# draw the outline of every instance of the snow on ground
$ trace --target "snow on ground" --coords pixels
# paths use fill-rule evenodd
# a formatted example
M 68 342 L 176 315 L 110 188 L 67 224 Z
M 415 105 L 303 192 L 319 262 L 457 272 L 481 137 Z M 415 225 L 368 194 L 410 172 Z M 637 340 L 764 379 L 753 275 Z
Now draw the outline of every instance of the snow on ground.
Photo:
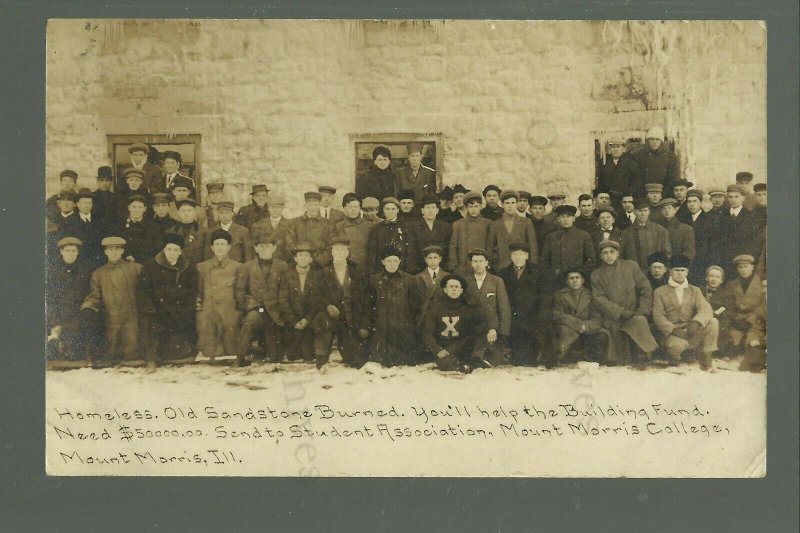
M 149 375 L 142 367 L 47 371 L 48 472 L 72 474 L 305 475 L 608 476 L 751 476 L 764 474 L 766 375 L 737 371 L 738 361 L 716 360 L 717 373 L 704 372 L 695 365 L 650 368 L 646 371 L 585 363 L 549 370 L 538 367 L 512 367 L 478 370 L 469 375 L 439 372 L 432 366 L 384 368 L 372 363 L 357 371 L 332 362 L 321 370 L 304 363 L 263 364 L 240 368 L 210 363 L 161 368 Z M 150 450 L 155 460 L 121 465 L 99 462 L 119 452 Z M 77 442 L 54 429 L 66 425 L 76 431 L 109 431 L 110 441 Z M 121 425 L 144 431 L 171 430 L 173 438 L 120 439 Z M 111 421 L 76 420 L 77 412 L 111 412 Z M 159 420 L 124 420 L 121 414 L 149 410 Z M 232 450 L 235 460 L 218 463 L 208 449 Z M 204 459 L 203 467 L 178 460 L 179 456 L 195 458 L 195 452 Z M 81 449 L 82 462 L 70 454 Z M 198 428 L 205 432 L 202 438 L 195 437 Z M 86 455 L 99 459 L 87 464 Z

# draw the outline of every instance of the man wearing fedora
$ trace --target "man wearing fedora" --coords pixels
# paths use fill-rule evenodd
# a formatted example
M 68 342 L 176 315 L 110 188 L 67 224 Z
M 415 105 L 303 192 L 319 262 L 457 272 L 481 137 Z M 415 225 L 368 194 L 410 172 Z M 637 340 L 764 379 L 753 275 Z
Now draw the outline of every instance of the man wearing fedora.
M 251 194 L 251 203 L 240 208 L 234 220 L 238 224 L 247 228 L 250 230 L 256 222 L 269 217 L 270 213 L 268 205 L 268 194 L 269 190 L 266 185 L 260 184 L 256 184 L 252 185 Z
M 346 217 L 340 209 L 333 207 L 334 196 L 337 190 L 335 187 L 328 185 L 322 185 L 317 188 L 321 196 L 320 205 L 320 217 L 323 219 L 329 220 L 335 225 Z
M 102 166 L 97 169 L 96 184 L 96 189 L 92 192 L 93 206 L 93 211 L 96 216 L 110 224 L 114 224 L 116 221 L 115 217 L 113 192 L 111 191 L 113 179 L 113 174 L 111 166 Z

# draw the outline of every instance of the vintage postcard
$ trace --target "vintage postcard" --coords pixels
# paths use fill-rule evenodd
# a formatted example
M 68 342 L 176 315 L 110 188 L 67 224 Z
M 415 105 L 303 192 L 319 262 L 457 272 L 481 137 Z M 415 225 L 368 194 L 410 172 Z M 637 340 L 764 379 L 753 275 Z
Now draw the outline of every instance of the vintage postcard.
M 46 149 L 46 468 L 49 475 L 68 476 L 761 477 L 766 476 L 767 266 L 766 24 L 759 21 L 212 20 L 56 20 L 47 26 Z

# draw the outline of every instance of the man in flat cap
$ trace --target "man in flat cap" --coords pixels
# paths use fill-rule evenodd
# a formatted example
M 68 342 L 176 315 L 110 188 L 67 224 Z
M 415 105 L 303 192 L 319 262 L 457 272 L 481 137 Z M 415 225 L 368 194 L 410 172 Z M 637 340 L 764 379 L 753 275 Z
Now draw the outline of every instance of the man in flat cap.
M 689 189 L 694 186 L 694 183 L 685 179 L 680 179 L 673 184 L 673 198 L 677 201 L 675 217 L 682 223 L 691 225 L 689 221 L 691 218 L 686 202 Z
M 733 258 L 740 255 L 750 255 L 754 257 L 758 256 L 758 223 L 753 212 L 743 206 L 746 190 L 741 184 L 732 184 L 727 187 L 727 200 L 729 207 L 722 215 L 719 221 L 719 236 L 722 258 L 721 266 L 728 272 L 733 272 Z
M 222 200 L 217 203 L 217 208 L 219 220 L 215 225 L 204 232 L 206 237 L 204 244 L 204 259 L 209 259 L 212 255 L 209 239 L 214 230 L 220 228 L 228 232 L 231 236 L 231 246 L 228 256 L 232 259 L 243 264 L 249 261 L 253 258 L 253 245 L 250 233 L 247 228 L 238 224 L 233 221 L 234 215 L 234 203 L 229 200 Z
M 139 318 L 136 297 L 136 288 L 142 265 L 138 263 L 124 260 L 123 256 L 127 244 L 124 238 L 117 236 L 109 236 L 100 241 L 107 259 L 107 263 L 98 268 L 91 274 L 89 292 L 81 305 L 82 319 L 88 331 L 96 330 L 99 324 L 103 323 L 105 343 L 98 351 L 103 359 L 120 360 L 126 365 L 144 365 L 139 344 Z M 102 310 L 102 321 L 98 316 Z
M 58 226 L 60 222 L 59 217 L 62 212 L 58 205 L 58 200 L 62 193 L 77 193 L 76 184 L 78 175 L 75 171 L 67 169 L 62 171 L 59 176 L 60 188 L 59 192 L 49 197 L 46 201 L 46 213 L 49 220 Z
M 596 263 L 596 255 L 590 234 L 573 226 L 577 210 L 574 206 L 566 205 L 561 205 L 556 208 L 557 219 L 560 229 L 547 235 L 540 256 L 540 262 L 550 273 L 556 281 L 563 275 L 563 267 L 582 265 L 587 271 L 591 271 Z
M 367 248 L 367 264 L 364 269 L 370 273 L 378 273 L 384 270 L 381 254 L 383 250 L 389 247 L 395 248 L 399 251 L 402 262 L 401 268 L 406 272 L 412 272 L 416 268 L 417 262 L 409 228 L 398 219 L 400 204 L 399 200 L 393 197 L 383 198 L 383 207 L 384 219 L 371 227 L 368 237 Z
M 665 198 L 659 204 L 663 219 L 662 225 L 666 228 L 669 235 L 670 247 L 672 255 L 681 255 L 689 258 L 690 262 L 694 261 L 696 254 L 694 229 L 691 226 L 680 222 L 677 218 L 677 200 L 674 198 Z
M 371 359 L 385 366 L 408 365 L 420 363 L 421 354 L 416 319 L 419 315 L 423 300 L 421 286 L 414 277 L 400 269 L 403 253 L 399 248 L 391 244 L 381 250 L 378 256 L 382 269 L 369 277 L 370 308 L 368 313 L 371 320 L 370 355 Z
M 638 166 L 627 152 L 624 139 L 617 137 L 611 137 L 608 142 L 609 152 L 601 169 L 598 181 L 598 188 L 607 190 L 611 198 L 612 205 L 618 212 L 622 211 L 621 199 L 624 194 L 631 194 L 637 196 L 644 196 L 644 191 Z
M 575 220 L 574 225 L 576 228 L 584 231 L 590 234 L 596 230 L 598 226 L 597 220 L 595 216 L 594 200 L 590 194 L 580 194 L 578 200 L 578 216 Z
M 244 263 L 241 274 L 237 280 L 236 293 L 239 308 L 244 312 L 239 339 L 239 348 L 237 352 L 237 366 L 242 364 L 251 356 L 253 333 L 261 333 L 260 339 L 262 343 L 266 361 L 279 362 L 283 360 L 284 354 L 283 334 L 284 324 L 279 303 L 279 294 L 281 279 L 287 274 L 289 267 L 286 262 L 274 257 L 277 235 L 273 232 L 254 232 L 253 243 L 256 257 Z
M 746 171 L 739 171 L 735 177 L 735 183 L 743 187 L 744 193 L 743 207 L 751 210 L 756 206 L 755 197 L 751 189 L 751 185 L 753 178 L 753 173 Z
M 56 217 L 50 221 L 56 226 L 56 239 L 67 236 L 79 237 L 80 229 L 80 218 L 76 211 L 76 207 L 78 196 L 76 192 L 67 190 L 61 192 L 57 195 L 55 200 L 57 211 Z
M 439 219 L 449 224 L 452 224 L 466 216 L 466 207 L 464 203 L 464 197 L 468 191 L 462 184 L 457 184 L 453 187 L 451 200 L 449 208 L 442 208 L 438 216 Z
M 665 254 L 661 252 L 654 252 L 647 257 L 647 269 L 645 273 L 650 283 L 653 290 L 667 284 L 669 278 L 667 274 L 668 270 L 669 260 Z
M 314 361 L 314 336 L 311 322 L 313 318 L 311 304 L 311 296 L 321 277 L 321 270 L 310 268 L 313 261 L 313 248 L 309 243 L 299 242 L 289 250 L 292 255 L 292 260 L 286 273 L 281 278 L 279 285 L 279 305 L 285 328 L 283 332 L 286 357 L 290 360 L 302 360 L 309 362 Z
M 218 222 L 217 207 L 217 203 L 224 199 L 224 183 L 217 181 L 206 184 L 207 192 L 206 205 L 202 208 L 204 212 L 204 216 L 206 223 L 206 227 L 212 227 Z
M 653 183 L 660 183 L 664 188 L 662 194 L 666 197 L 672 197 L 672 184 L 680 179 L 680 163 L 678 157 L 665 142 L 665 132 L 660 126 L 654 126 L 646 133 L 646 146 L 633 153 L 632 157 L 639 169 L 641 179 L 644 184 Z
M 193 182 L 181 174 L 173 180 L 169 190 L 172 194 L 173 200 L 170 206 L 170 215 L 177 220 L 179 217 L 177 211 L 177 204 L 183 200 L 188 199 L 193 200 L 195 207 L 194 221 L 203 229 L 207 228 L 207 217 L 204 209 L 197 205 L 196 196 Z
M 487 249 L 488 244 L 490 221 L 481 216 L 482 196 L 478 191 L 471 191 L 464 196 L 464 202 L 467 207 L 467 214 L 465 218 L 455 221 L 452 225 L 452 231 L 448 255 L 447 269 L 452 272 L 459 268 L 465 268 L 469 263 L 468 254 L 470 250 L 477 248 Z
M 481 215 L 488 220 L 496 220 L 501 218 L 504 212 L 500 202 L 499 196 L 502 191 L 497 185 L 489 184 L 483 190 L 483 196 L 485 200 L 485 206 L 481 211 Z
M 96 185 L 96 189 L 92 192 L 93 202 L 93 213 L 109 225 L 113 225 L 117 222 L 116 218 L 116 213 L 114 210 L 114 196 L 111 190 L 113 178 L 113 172 L 110 166 L 102 166 L 97 168 Z
M 466 279 L 456 274 L 447 274 L 435 286 L 442 292 L 426 315 L 422 330 L 422 340 L 429 353 L 433 354 L 437 366 L 440 370 L 470 373 L 472 369 L 485 366 L 482 357 L 475 357 L 475 351 L 482 352 L 481 340 L 485 338 L 487 327 L 487 322 L 484 310 L 465 298 Z
M 258 221 L 270 217 L 270 211 L 268 205 L 268 194 L 269 190 L 266 185 L 260 184 L 252 185 L 251 194 L 251 203 L 240 208 L 234 220 L 238 224 L 252 230 L 253 225 Z
M 286 234 L 286 249 L 294 249 L 297 243 L 303 242 L 311 245 L 314 261 L 312 268 L 318 268 L 328 266 L 331 260 L 330 251 L 330 243 L 337 232 L 336 227 L 332 221 L 320 218 L 320 206 L 321 196 L 319 192 L 309 191 L 304 194 L 305 206 L 305 213 L 299 217 L 292 219 L 289 223 Z
M 211 233 L 211 245 L 214 256 L 197 264 L 198 288 L 196 300 L 198 347 L 204 358 L 209 358 L 213 361 L 216 357 L 236 355 L 238 362 L 239 339 L 242 310 L 240 305 L 242 298 L 237 298 L 236 288 L 243 273 L 243 265 L 228 256 L 232 240 L 230 234 L 219 227 Z
M 317 188 L 321 196 L 320 203 L 320 217 L 323 219 L 329 220 L 335 225 L 344 219 L 345 217 L 344 213 L 340 210 L 333 207 L 334 196 L 336 193 L 336 188 L 328 185 L 322 185 Z
M 291 252 L 287 251 L 286 244 L 286 235 L 288 231 L 289 221 L 283 215 L 285 207 L 285 198 L 280 195 L 274 194 L 269 197 L 268 202 L 269 216 L 254 222 L 250 229 L 251 237 L 258 233 L 267 234 L 275 233 L 275 244 L 276 248 L 274 254 L 275 258 L 289 262 L 292 256 Z
M 407 163 L 396 172 L 398 190 L 410 190 L 414 192 L 415 196 L 418 200 L 428 194 L 436 194 L 436 183 L 435 170 L 422 164 L 422 155 L 423 147 L 422 143 L 409 143 L 407 146 L 408 154 Z
M 177 219 L 172 216 L 169 209 L 173 207 L 172 202 L 172 194 L 164 192 L 158 192 L 151 195 L 152 209 L 153 216 L 151 220 L 158 229 L 163 237 L 164 232 L 176 223 Z M 177 216 L 177 209 L 173 215 Z
M 519 198 L 517 204 L 517 215 L 523 218 L 531 219 L 530 209 L 530 203 L 531 193 L 527 191 L 518 191 Z
M 646 195 L 649 202 L 650 212 L 649 222 L 663 224 L 664 222 L 660 207 L 660 203 L 663 198 L 663 185 L 656 183 L 649 183 L 645 185 Z
M 549 339 L 548 331 L 552 320 L 552 296 L 553 292 L 551 276 L 538 266 L 530 261 L 530 245 L 525 242 L 511 242 L 508 247 L 511 263 L 497 271 L 498 276 L 503 280 L 509 299 L 511 311 L 511 320 L 509 338 L 512 365 L 531 365 L 541 360 L 541 355 L 548 355 Z
M 431 245 L 442 247 L 441 259 L 446 262 L 447 257 L 445 252 L 449 247 L 452 230 L 451 225 L 438 219 L 439 208 L 436 195 L 428 194 L 421 199 L 420 204 L 422 215 L 419 219 L 409 225 L 409 230 L 416 263 L 413 267 L 412 273 L 421 272 L 425 267 L 425 260 L 422 250 Z
M 469 299 L 481 306 L 486 314 L 488 330 L 486 335 L 478 341 L 476 348 L 476 355 L 485 362 L 487 367 L 509 364 L 509 336 L 511 328 L 512 313 L 509 298 L 503 279 L 496 275 L 489 273 L 489 253 L 484 249 L 475 248 L 468 253 L 469 268 L 462 268 L 460 274 L 464 276 L 467 281 L 466 293 Z
M 551 193 L 547 196 L 550 203 L 551 208 L 550 212 L 544 215 L 544 219 L 548 222 L 558 225 L 556 210 L 558 206 L 566 204 L 566 193 L 559 191 Z
M 377 198 L 371 197 L 367 197 L 362 200 L 362 216 L 366 221 L 374 223 L 383 220 L 380 216 L 379 209 L 380 211 L 380 202 Z
M 659 347 L 652 335 L 647 318 L 651 314 L 653 298 L 651 285 L 636 262 L 620 258 L 620 245 L 615 241 L 608 240 L 599 244 L 602 263 L 591 275 L 592 299 L 602 315 L 601 324 L 610 333 L 607 363 L 625 365 L 633 361 L 638 369 L 644 370 L 651 353 Z
M 554 222 L 549 222 L 545 219 L 546 215 L 546 207 L 548 203 L 548 199 L 542 196 L 534 196 L 532 195 L 529 200 L 529 206 L 530 214 L 529 218 L 535 230 L 537 241 L 537 247 L 540 253 L 543 248 L 545 240 L 548 234 L 558 230 L 558 225 Z
M 197 270 L 183 256 L 184 239 L 180 235 L 173 233 L 164 235 L 161 249 L 156 256 L 144 263 L 136 289 L 137 305 L 143 331 L 143 352 L 149 368 L 154 369 L 156 364 L 167 362 L 193 362 L 196 354 L 195 339 L 195 325 L 197 286 Z
M 160 249 L 161 230 L 146 218 L 147 200 L 143 195 L 131 193 L 127 195 L 127 217 L 109 232 L 126 240 L 124 260 L 141 264 L 153 258 Z
M 488 246 L 492 263 L 497 270 L 501 270 L 511 264 L 511 258 L 510 243 L 523 243 L 528 247 L 529 261 L 534 264 L 538 262 L 539 250 L 535 231 L 532 222 L 526 218 L 519 217 L 517 213 L 517 203 L 519 196 L 517 192 L 513 190 L 501 191 L 500 199 L 504 213 L 501 218 L 491 222 L 489 229 Z
M 689 350 L 701 352 L 696 354 L 701 368 L 713 371 L 712 362 L 713 354 L 717 349 L 717 343 L 719 332 L 719 324 L 710 305 L 699 288 L 688 283 L 688 277 L 691 261 L 688 257 L 681 255 L 673 255 L 669 263 L 670 271 L 668 283 L 654 291 L 652 317 L 659 334 L 661 345 L 669 356 L 673 365 L 679 364 L 683 355 Z
M 130 156 L 131 168 L 142 171 L 143 183 L 143 189 L 150 193 L 162 192 L 166 191 L 162 171 L 158 165 L 154 164 L 149 161 L 150 149 L 149 145 L 142 143 L 135 143 L 129 146 L 128 151 Z
M 362 345 L 369 338 L 370 312 L 367 279 L 356 263 L 348 260 L 350 243 L 346 236 L 338 235 L 331 242 L 331 264 L 320 271 L 320 278 L 310 296 L 311 302 L 312 326 L 314 333 L 314 350 L 317 368 L 324 366 L 329 360 L 333 342 L 335 337 L 344 364 L 359 369 L 366 361 L 366 355 Z
M 732 259 L 737 276 L 727 284 L 728 290 L 732 293 L 734 301 L 734 312 L 729 321 L 729 330 L 731 345 L 734 350 L 734 355 L 745 354 L 741 369 L 746 370 L 761 370 L 765 362 L 761 360 L 760 353 L 764 349 L 763 336 L 759 329 L 759 325 L 766 313 L 766 292 L 758 275 L 754 273 L 755 261 L 753 255 L 743 254 Z
M 164 233 L 164 235 L 173 234 L 180 235 L 184 241 L 182 248 L 182 257 L 188 261 L 190 268 L 194 269 L 202 261 L 212 256 L 204 249 L 207 247 L 211 250 L 210 235 L 207 229 L 203 228 L 196 218 L 198 212 L 194 200 L 186 198 L 177 201 L 176 215 L 177 219 Z
M 574 348 L 583 348 L 586 360 L 598 362 L 605 362 L 607 358 L 607 350 L 609 342 L 609 333 L 602 325 L 602 316 L 592 298 L 592 292 L 585 285 L 585 271 L 580 267 L 565 267 L 564 272 L 564 287 L 557 291 L 553 298 L 553 321 L 556 327 L 556 352 L 550 365 L 564 362 L 570 352 Z
M 594 249 L 597 250 L 600 242 L 604 240 L 614 240 L 622 245 L 624 238 L 623 231 L 616 226 L 617 213 L 613 207 L 609 206 L 604 206 L 597 209 L 595 215 L 597 222 L 597 226 L 591 234 Z M 600 260 L 598 252 L 598 262 Z
M 58 257 L 50 260 L 47 265 L 45 278 L 46 320 L 48 337 L 47 346 L 47 361 L 56 360 L 78 361 L 89 359 L 90 352 L 81 317 L 80 307 L 89 291 L 89 279 L 94 266 L 81 257 L 82 242 L 74 237 L 63 237 L 57 241 Z
M 409 227 L 420 219 L 419 209 L 417 209 L 416 201 L 418 200 L 415 195 L 414 191 L 410 190 L 401 190 L 398 195 L 398 199 L 400 204 L 400 209 L 398 215 L 398 220 Z
M 650 201 L 645 198 L 635 199 L 635 212 L 636 218 L 635 223 L 625 230 L 621 256 L 625 259 L 635 261 L 643 271 L 647 269 L 647 259 L 653 252 L 662 252 L 668 257 L 672 254 L 669 237 L 669 233 L 663 226 L 649 220 L 651 214 Z
M 124 186 L 119 188 L 114 194 L 114 210 L 117 223 L 121 223 L 127 219 L 129 215 L 128 210 L 130 196 L 135 195 L 144 198 L 145 212 L 143 217 L 148 218 L 151 204 L 151 197 L 143 185 L 143 174 L 141 170 L 133 168 L 127 168 L 122 175 L 125 182 Z
M 196 193 L 196 188 L 193 178 L 180 173 L 182 161 L 182 157 L 180 153 L 176 151 L 166 151 L 162 153 L 164 167 L 161 181 L 163 188 L 158 190 L 171 191 L 173 190 L 175 180 L 179 178 L 189 182 L 190 193 L 192 198 L 197 202 Z
M 395 197 L 398 191 L 396 177 L 391 166 L 391 151 L 385 146 L 381 145 L 376 147 L 372 153 L 372 163 L 370 168 L 362 176 L 357 176 L 355 190 L 356 195 L 363 200 L 365 197 L 373 197 L 381 200 L 388 197 Z

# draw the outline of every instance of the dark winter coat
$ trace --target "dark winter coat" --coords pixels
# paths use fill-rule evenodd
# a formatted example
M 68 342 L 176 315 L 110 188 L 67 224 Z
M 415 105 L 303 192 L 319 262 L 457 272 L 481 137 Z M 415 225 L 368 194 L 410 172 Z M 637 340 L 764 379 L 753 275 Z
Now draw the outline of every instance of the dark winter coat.
M 241 276 L 237 279 L 236 294 L 238 307 L 246 313 L 252 309 L 264 308 L 274 323 L 279 325 L 283 324 L 279 302 L 280 298 L 280 285 L 289 268 L 286 262 L 276 258 L 272 259 L 268 264 L 257 257 L 243 265 Z
M 422 250 L 428 246 L 433 245 L 441 246 L 443 251 L 441 265 L 443 266 L 447 264 L 447 258 L 452 231 L 450 225 L 444 222 L 435 219 L 431 230 L 424 219 L 420 219 L 409 227 L 415 263 L 412 271 L 415 273 L 421 271 L 426 267 Z
M 665 198 L 672 196 L 672 184 L 676 181 L 680 179 L 680 164 L 678 156 L 670 150 L 668 143 L 663 142 L 656 151 L 652 151 L 647 145 L 632 154 L 632 158 L 638 166 L 641 178 L 642 184 L 655 183 L 661 183 L 664 187 L 662 195 Z
M 56 325 L 79 322 L 80 310 L 81 306 L 89 291 L 89 283 L 90 275 L 94 266 L 87 261 L 81 258 L 71 264 L 66 264 L 60 257 L 47 266 L 46 273 L 45 295 L 46 319 L 49 329 Z
M 379 169 L 373 165 L 366 173 L 356 179 L 355 192 L 358 197 L 362 200 L 367 197 L 374 197 L 380 201 L 388 197 L 396 196 L 398 191 L 397 186 L 397 179 L 392 169 L 391 165 L 384 170 Z
M 390 274 L 385 270 L 372 275 L 369 280 L 371 309 L 371 357 L 387 366 L 413 362 L 416 358 L 419 348 L 416 321 L 422 302 L 419 282 L 411 275 L 400 270 Z
M 374 273 L 384 270 L 380 255 L 387 247 L 392 246 L 398 248 L 401 253 L 401 269 L 407 272 L 412 272 L 418 264 L 409 228 L 402 222 L 382 220 L 371 227 L 368 238 L 367 247 L 367 267 Z
M 319 279 L 314 285 L 310 297 L 311 315 L 314 316 L 320 313 L 327 313 L 327 305 L 334 305 L 339 311 L 348 327 L 355 331 L 362 329 L 369 329 L 370 321 L 370 302 L 368 294 L 367 278 L 363 275 L 358 266 L 352 262 L 348 262 L 346 280 L 348 285 L 349 297 L 346 296 L 345 286 L 340 285 L 333 265 L 326 267 L 320 271 Z

